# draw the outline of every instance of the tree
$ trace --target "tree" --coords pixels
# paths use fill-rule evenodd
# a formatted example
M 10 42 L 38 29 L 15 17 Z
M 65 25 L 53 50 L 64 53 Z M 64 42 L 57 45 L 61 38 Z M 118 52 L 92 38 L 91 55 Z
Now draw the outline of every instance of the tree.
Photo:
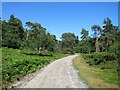
M 27 29 L 25 33 L 25 38 L 26 36 L 25 42 L 26 40 L 26 45 L 27 47 L 31 47 L 31 48 L 35 49 L 40 53 L 47 51 L 49 51 L 54 52 L 54 48 L 56 43 L 56 36 L 46 32 L 46 28 L 44 28 L 40 25 L 42 24 L 36 23 L 38 22 L 33 23 L 29 21 L 30 22 L 26 22 L 26 25 Z M 29 42 L 29 46 L 28 44 Z
M 99 52 L 99 35 L 101 34 L 101 30 L 102 30 L 100 26 L 98 25 L 94 25 L 91 27 L 94 32 L 94 35 L 96 39 L 96 43 L 95 44 L 96 48 L 96 52 Z
M 14 15 L 11 15 L 9 20 L 7 21 L 9 22 L 3 21 L 2 25 L 2 29 L 3 33 L 2 32 L 3 38 L 3 44 L 2 42 L 3 46 L 6 46 L 12 48 L 19 48 L 21 44 L 22 40 L 24 36 L 24 29 L 22 25 L 22 23 L 19 19 L 14 17 Z
M 41 24 L 34 22 L 36 23 L 33 23 L 29 21 L 25 23 L 27 24 L 26 25 L 27 29 L 25 33 L 26 40 L 25 38 L 26 45 L 24 46 L 31 47 L 33 49 L 35 49 L 40 53 L 43 49 L 44 48 L 43 45 L 44 47 L 43 42 L 45 41 L 45 37 L 46 31 L 45 32 L 46 29 L 41 26 Z
M 82 36 L 81 35 L 81 40 L 79 44 L 81 54 L 82 53 L 90 53 L 91 51 L 90 43 L 89 42 L 90 38 L 89 35 L 88 37 L 89 33 L 86 29 L 82 28 L 81 34 Z
M 117 36 L 118 31 L 118 27 L 113 25 L 111 19 L 107 18 L 108 19 L 104 19 L 103 23 L 105 24 L 103 27 L 103 29 L 101 37 L 102 44 L 104 45 L 103 48 L 104 46 L 104 51 L 108 51 L 108 50 L 110 46 L 111 45 L 115 43 L 117 41 L 118 35 Z
M 0 49 L 2 46 L 2 21 L 0 16 Z
M 76 35 L 73 33 L 63 33 L 61 38 L 62 40 L 62 51 L 65 53 L 74 53 L 74 48 L 78 42 L 78 36 L 74 36 Z
M 49 45 L 48 50 L 54 52 L 55 50 L 55 46 L 57 42 L 56 36 L 52 34 L 51 34 L 48 40 L 49 40 L 48 47 Z
M 81 38 L 82 40 L 86 40 L 90 37 L 88 36 L 89 34 L 89 33 L 86 29 L 82 28 L 81 35 L 82 35 Z

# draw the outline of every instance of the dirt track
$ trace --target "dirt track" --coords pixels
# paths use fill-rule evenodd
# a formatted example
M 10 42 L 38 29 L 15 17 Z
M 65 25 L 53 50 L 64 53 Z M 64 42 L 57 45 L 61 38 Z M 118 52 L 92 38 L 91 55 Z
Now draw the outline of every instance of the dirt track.
M 40 72 L 31 80 L 29 81 L 25 84 L 19 86 L 19 88 L 88 88 L 88 86 L 81 80 L 80 79 L 77 74 L 77 72 L 74 68 L 72 64 L 73 57 L 74 58 L 79 55 L 73 55 L 71 56 L 70 56 L 63 58 L 57 60 L 53 62 L 46 67 Z

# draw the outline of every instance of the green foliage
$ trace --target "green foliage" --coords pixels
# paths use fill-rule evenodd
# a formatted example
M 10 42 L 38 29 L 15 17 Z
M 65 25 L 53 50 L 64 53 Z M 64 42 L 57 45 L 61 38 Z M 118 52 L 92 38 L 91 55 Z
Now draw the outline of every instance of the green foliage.
M 112 45 L 109 47 L 109 52 L 118 53 L 118 50 L 120 50 L 120 44 L 118 43 L 116 43 Z
M 90 59 L 83 59 L 83 57 L 82 56 L 84 55 L 79 55 L 81 56 L 75 58 L 74 60 L 74 64 L 75 68 L 79 71 L 80 77 L 82 76 L 82 77 L 91 88 L 114 88 L 112 87 L 117 88 L 119 83 L 119 78 L 117 69 L 118 67 L 118 63 L 115 61 L 109 61 L 105 63 L 100 63 L 99 65 L 95 65 L 89 66 L 88 63 L 85 62 Z
M 74 53 L 74 51 L 73 47 L 75 47 L 78 43 L 78 36 L 74 36 L 76 35 L 73 33 L 63 33 L 61 38 L 62 40 L 61 45 L 63 54 L 64 53 Z
M 86 40 L 83 40 L 79 41 L 78 45 L 77 46 L 77 47 L 79 51 L 79 53 L 83 53 L 87 54 L 90 53 L 95 52 L 95 38 L 90 38 Z
M 14 15 L 11 15 L 9 20 L 7 21 L 9 22 L 3 21 L 2 24 L 2 30 L 3 34 L 2 32 L 3 40 L 2 45 L 5 46 L 12 48 L 19 48 L 20 47 L 20 43 L 22 40 L 24 36 L 24 29 L 22 25 L 22 21 L 21 23 L 20 19 L 14 17 Z
M 118 80 L 119 82 L 118 77 L 118 73 L 120 69 L 118 67 L 118 60 L 116 56 L 116 54 L 108 52 L 102 52 L 96 53 L 97 52 L 90 54 L 84 54 L 83 57 L 86 63 L 88 63 L 90 66 L 95 68 L 99 68 L 100 71 L 98 72 L 96 72 L 96 76 L 100 77 L 100 78 L 109 83 L 118 84 L 119 83 Z
M 15 48 L 15 49 L 30 48 L 34 50 L 38 51 L 38 53 L 42 52 L 43 51 L 50 51 L 54 52 L 55 45 L 57 40 L 56 41 L 56 36 L 46 32 L 46 28 L 42 27 L 41 24 L 37 23 L 38 22 L 33 23 L 29 21 L 27 22 L 26 23 L 26 28 L 27 29 L 23 28 L 22 23 L 20 20 L 20 19 L 14 17 L 14 15 L 11 15 L 9 20 L 8 21 L 7 23 L 4 19 L 2 22 L 2 28 L 3 34 L 2 32 L 3 37 L 3 41 L 2 44 L 4 47 Z
M 81 32 L 82 36 L 81 37 L 82 40 L 87 40 L 89 38 L 88 34 L 89 36 L 89 32 L 85 29 L 83 28 Z
M 94 51 L 99 52 L 106 52 L 110 51 L 112 52 L 113 50 L 110 49 L 114 48 L 114 53 L 115 52 L 118 52 L 117 48 L 117 44 L 119 40 L 120 32 L 118 27 L 113 25 L 111 20 L 109 18 L 105 18 L 107 19 L 104 19 L 104 25 L 102 29 L 101 27 L 97 25 L 93 25 L 91 29 L 93 30 L 93 36 L 95 37 L 89 38 L 91 37 L 87 38 L 89 36 L 87 36 L 89 32 L 88 32 L 83 28 L 81 33 L 82 35 L 81 39 L 82 39 L 78 45 L 77 46 L 80 52 L 83 53 L 87 53 L 96 52 Z
M 96 53 L 97 52 L 89 54 L 84 55 L 84 58 L 88 59 L 90 59 L 86 62 L 90 64 L 88 65 L 97 65 L 101 63 L 106 63 L 108 61 L 112 61 L 117 59 L 116 54 L 107 52 L 98 52 Z
M 22 49 L 25 48 L 29 48 L 33 50 L 35 50 L 39 53 L 46 52 L 44 51 L 49 52 L 49 51 L 54 52 L 72 53 L 90 53 L 95 52 L 95 48 L 97 52 L 111 51 L 110 47 L 111 48 L 114 47 L 113 44 L 116 44 L 119 39 L 119 33 L 118 27 L 113 25 L 111 20 L 108 18 L 104 20 L 104 25 L 102 30 L 101 27 L 97 25 L 92 26 L 92 28 L 95 38 L 93 36 L 92 38 L 88 36 L 89 32 L 85 29 L 83 28 L 81 32 L 81 39 L 83 39 L 79 41 L 79 37 L 77 36 L 73 33 L 63 33 L 61 37 L 62 41 L 58 41 L 56 38 L 56 36 L 51 34 L 46 31 L 46 28 L 42 27 L 42 25 L 41 24 L 36 22 L 35 23 L 29 22 L 31 21 L 26 22 L 26 28 L 24 28 L 20 19 L 14 17 L 14 15 L 11 15 L 9 20 L 6 22 L 4 19 L 2 22 L 2 45 L 3 47 L 16 48 Z
M 2 45 L 2 21 L 0 16 L 0 49 Z
M 113 44 L 118 42 L 119 41 L 118 37 L 119 39 L 119 34 L 118 36 L 119 31 L 118 27 L 113 25 L 111 19 L 107 18 L 105 19 L 104 20 L 104 24 L 101 37 L 100 40 L 101 38 L 101 42 L 103 46 L 103 50 L 101 51 L 108 51 L 109 47 Z
M 4 88 L 8 86 L 15 81 L 20 79 L 21 77 L 33 72 L 34 72 L 38 69 L 39 69 L 48 64 L 52 61 L 54 61 L 56 59 L 66 56 L 65 54 L 57 53 L 50 53 L 39 55 L 35 52 L 28 50 L 23 50 L 25 51 L 16 49 L 9 48 L 11 49 L 7 48 L 3 48 L 2 51 L 3 49 L 2 64 L 2 78 L 3 88 Z
M 35 22 L 36 23 L 29 22 L 31 21 L 26 22 L 26 28 L 24 28 L 20 19 L 14 17 L 14 15 L 11 15 L 9 21 L 1 20 L 0 19 L 0 23 L 2 22 L 2 25 L 0 24 L 0 38 L 2 42 L 2 46 L 5 47 L 9 47 L 7 48 L 3 48 L 3 59 L 2 57 L 3 65 L 3 87 L 6 87 L 7 84 L 12 82 L 17 79 L 19 80 L 19 77 L 22 76 L 26 75 L 48 64 L 55 59 L 65 56 L 62 54 L 57 52 L 59 52 L 72 54 L 77 53 L 85 53 L 84 57 L 88 61 L 85 61 L 91 65 L 99 66 L 99 65 L 103 66 L 102 69 L 105 68 L 109 68 L 113 66 L 107 64 L 112 62 L 114 63 L 118 61 L 120 54 L 120 46 L 119 42 L 120 38 L 120 32 L 118 27 L 113 25 L 111 20 L 109 18 L 105 19 L 104 20 L 104 25 L 102 30 L 100 26 L 96 25 L 92 26 L 92 29 L 95 37 L 90 37 L 88 36 L 89 32 L 83 28 L 81 32 L 81 39 L 79 42 L 79 37 L 77 36 L 73 33 L 63 33 L 61 37 L 61 41 L 57 40 L 55 35 L 48 33 L 44 27 L 39 23 Z M 96 51 L 98 53 L 93 53 Z M 2 32 L 1 29 L 1 25 L 2 27 Z M 2 35 L 2 40 L 1 37 L 1 33 Z M 15 49 L 10 49 L 13 48 Z
M 31 48 L 37 51 L 39 52 L 37 53 L 40 53 L 44 51 L 50 51 L 54 52 L 54 48 L 56 43 L 56 36 L 46 32 L 46 29 L 42 27 L 39 23 L 26 22 L 26 26 L 29 27 L 26 29 L 28 29 L 25 33 L 25 41 L 24 42 L 25 46 L 23 44 L 23 47 L 25 47 Z

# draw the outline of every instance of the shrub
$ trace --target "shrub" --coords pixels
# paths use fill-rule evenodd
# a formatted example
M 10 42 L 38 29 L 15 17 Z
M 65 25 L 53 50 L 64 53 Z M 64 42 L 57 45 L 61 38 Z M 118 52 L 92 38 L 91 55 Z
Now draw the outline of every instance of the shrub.
M 90 64 L 90 65 L 94 65 L 93 64 L 97 65 L 101 63 L 106 63 L 108 61 L 116 60 L 116 55 L 114 53 L 106 52 L 94 52 L 96 53 L 86 54 L 85 53 L 84 58 L 88 60 L 86 62 Z
M 35 53 L 37 52 L 32 51 L 32 52 L 28 50 L 25 50 L 23 53 L 23 50 L 14 49 L 10 48 L 2 48 L 2 68 L 1 67 L 0 69 L 2 69 L 2 83 L 2 87 L 5 88 L 8 86 L 10 86 L 13 82 L 18 80 L 19 81 L 21 77 L 33 72 L 34 72 L 39 69 L 48 64 L 52 61 L 54 61 L 56 59 L 61 58 L 65 56 L 67 56 L 67 55 L 60 53 L 53 53 L 53 56 L 51 56 L 51 53 L 47 55 L 41 55 L 41 56 L 37 54 Z

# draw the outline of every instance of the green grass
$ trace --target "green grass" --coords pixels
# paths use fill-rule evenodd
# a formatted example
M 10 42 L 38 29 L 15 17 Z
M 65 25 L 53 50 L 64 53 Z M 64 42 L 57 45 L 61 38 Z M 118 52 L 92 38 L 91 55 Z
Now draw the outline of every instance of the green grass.
M 118 73 L 116 69 L 116 66 L 114 66 L 118 63 L 114 62 L 111 62 L 113 61 L 104 64 L 89 66 L 88 62 L 87 64 L 86 61 L 86 60 L 82 58 L 82 56 L 78 57 L 75 58 L 73 63 L 74 63 L 75 68 L 79 71 L 79 75 L 84 79 L 89 86 L 89 87 L 94 88 L 117 88 L 118 86 Z M 113 68 L 110 68 L 111 67 Z
M 113 83 L 114 84 L 118 84 L 118 60 L 117 59 L 115 60 L 109 60 L 109 59 L 105 62 L 103 63 L 102 61 L 101 63 L 96 65 L 97 64 L 91 64 L 87 62 L 94 61 L 90 58 L 88 57 L 84 59 L 85 61 L 86 62 L 93 67 L 96 68 L 100 69 L 100 72 L 96 72 L 97 77 L 98 76 L 105 81 L 112 84 Z M 84 56 L 85 58 L 85 55 Z
M 118 63 L 115 61 L 108 61 L 108 62 L 100 64 L 101 65 L 95 65 L 92 67 L 99 68 L 100 68 L 101 72 L 99 74 L 99 72 L 95 74 L 105 81 L 112 84 L 118 84 L 118 70 L 117 72 L 118 68 Z
M 61 58 L 67 56 L 67 55 L 59 53 L 52 53 L 52 55 L 47 55 L 41 56 L 37 54 L 35 53 L 37 52 L 22 50 L 14 49 L 2 48 L 2 80 L 3 78 L 2 83 L 2 87 L 5 88 L 13 84 L 13 82 L 17 81 L 17 80 L 19 81 L 21 77 L 22 77 L 30 73 L 32 73 L 46 65 L 55 60 L 59 58 Z

